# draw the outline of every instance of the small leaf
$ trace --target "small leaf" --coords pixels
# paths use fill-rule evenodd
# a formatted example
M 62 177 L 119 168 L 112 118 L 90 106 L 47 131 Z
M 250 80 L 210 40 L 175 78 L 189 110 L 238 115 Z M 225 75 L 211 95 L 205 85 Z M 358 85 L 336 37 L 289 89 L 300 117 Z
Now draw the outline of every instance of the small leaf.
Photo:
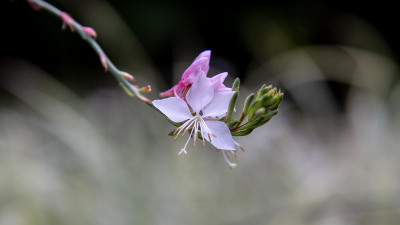
M 246 98 L 242 112 L 240 117 L 235 127 L 241 126 L 240 125 L 243 121 L 246 116 L 249 112 L 248 112 L 252 102 L 253 102 L 255 95 L 253 92 L 252 94 L 251 94 Z
M 232 91 L 238 91 L 240 86 L 240 79 L 238 78 L 237 77 L 234 81 L 233 85 L 232 86 Z
M 235 108 L 237 99 L 238 97 L 239 92 L 237 90 L 233 95 L 230 101 L 228 109 L 226 116 L 225 121 L 226 122 L 231 119 L 232 114 Z

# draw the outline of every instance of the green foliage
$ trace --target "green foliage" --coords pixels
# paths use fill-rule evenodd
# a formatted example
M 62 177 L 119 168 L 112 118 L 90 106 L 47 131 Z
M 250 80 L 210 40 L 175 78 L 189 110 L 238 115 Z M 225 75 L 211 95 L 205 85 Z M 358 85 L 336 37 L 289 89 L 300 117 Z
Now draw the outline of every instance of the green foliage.
M 252 93 L 246 98 L 242 112 L 238 120 L 229 120 L 230 116 L 224 121 L 229 121 L 227 124 L 230 129 L 233 136 L 242 136 L 246 135 L 250 133 L 255 129 L 265 124 L 274 116 L 278 113 L 277 109 L 283 98 L 284 93 L 271 86 L 272 85 L 267 86 L 264 84 L 257 92 L 257 94 Z M 236 102 L 237 95 L 233 101 Z

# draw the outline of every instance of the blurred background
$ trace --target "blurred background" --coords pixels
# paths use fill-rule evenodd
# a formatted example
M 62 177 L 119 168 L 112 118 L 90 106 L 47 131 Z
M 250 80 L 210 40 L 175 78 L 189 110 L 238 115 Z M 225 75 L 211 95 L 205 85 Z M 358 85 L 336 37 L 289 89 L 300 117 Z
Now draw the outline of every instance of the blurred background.
M 81 24 L 93 27 L 98 32 L 98 41 L 117 67 L 134 75 L 139 86 L 151 84 L 154 91 L 147 96 L 153 99 L 177 82 L 185 69 L 202 50 L 212 50 L 209 76 L 226 71 L 230 74 L 225 83 L 229 87 L 236 76 L 241 78 L 239 112 L 245 97 L 265 83 L 280 87 L 286 93 L 279 112 L 269 123 L 247 136 L 235 138 L 247 149 L 245 153 L 239 152 L 238 168 L 230 170 L 222 156 L 210 146 L 191 148 L 184 159 L 176 155 L 186 140 L 178 139 L 175 143 L 167 134 L 175 128 L 149 107 L 126 95 L 109 72 L 105 73 L 96 54 L 76 33 L 61 30 L 61 21 L 47 13 L 33 11 L 26 1 L 0 1 L 0 225 L 107 224 L 193 224 L 366 225 L 371 224 L 392 225 L 400 223 L 400 94 L 399 77 L 400 49 L 395 8 L 382 2 L 357 4 L 344 1 L 247 1 L 236 4 L 205 1 L 190 3 L 186 1 L 112 1 L 96 0 L 74 1 L 62 0 L 49 2 L 66 11 Z

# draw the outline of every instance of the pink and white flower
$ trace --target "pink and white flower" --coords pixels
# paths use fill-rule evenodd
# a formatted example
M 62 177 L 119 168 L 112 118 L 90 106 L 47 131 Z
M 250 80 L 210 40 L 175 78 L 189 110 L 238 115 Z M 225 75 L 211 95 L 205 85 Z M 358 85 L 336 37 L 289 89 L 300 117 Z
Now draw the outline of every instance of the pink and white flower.
M 209 65 L 211 54 L 211 50 L 206 50 L 199 54 L 195 59 L 191 65 L 186 69 L 177 85 L 168 90 L 164 92 L 160 93 L 160 97 L 170 97 L 174 96 L 184 98 L 188 90 L 192 85 L 198 76 L 202 73 L 207 75 L 209 69 Z M 231 91 L 232 89 L 225 86 L 223 83 L 228 74 L 228 73 L 224 72 L 207 79 L 211 82 L 215 92 Z
M 223 75 L 212 80 L 208 78 L 203 70 L 200 71 L 193 83 L 186 93 L 185 99 L 178 97 L 171 97 L 159 100 L 154 100 L 152 104 L 168 117 L 172 121 L 178 123 L 184 122 L 181 126 L 177 128 L 175 132 L 176 138 L 182 133 L 182 137 L 189 130 L 189 137 L 184 147 L 179 151 L 178 155 L 183 155 L 187 154 L 186 148 L 192 136 L 194 140 L 194 147 L 196 144 L 196 140 L 200 135 L 204 146 L 206 140 L 219 150 L 222 150 L 223 155 L 229 166 L 233 168 L 237 165 L 230 162 L 227 157 L 227 151 L 235 151 L 235 143 L 227 125 L 219 120 L 226 115 L 231 97 L 235 92 L 230 90 L 226 90 L 221 92 L 215 92 L 216 85 L 220 88 L 219 81 L 225 79 Z

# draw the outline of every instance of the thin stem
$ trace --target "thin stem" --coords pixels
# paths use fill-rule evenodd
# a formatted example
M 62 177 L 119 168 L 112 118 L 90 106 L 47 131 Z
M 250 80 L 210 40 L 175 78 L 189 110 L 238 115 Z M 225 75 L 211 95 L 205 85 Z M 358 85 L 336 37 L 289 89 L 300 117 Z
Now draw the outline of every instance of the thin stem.
M 138 89 L 129 82 L 122 74 L 127 74 L 126 73 L 118 69 L 111 61 L 100 46 L 96 41 L 92 35 L 85 31 L 83 26 L 77 22 L 67 14 L 50 4 L 44 1 L 40 0 L 28 0 L 28 3 L 35 6 L 35 8 L 40 9 L 47 11 L 63 20 L 64 26 L 68 26 L 72 31 L 76 31 L 82 38 L 85 41 L 89 43 L 89 44 L 99 56 L 102 63 L 106 70 L 109 70 L 110 72 L 117 80 L 124 89 L 125 91 L 129 91 L 129 95 L 138 97 L 139 100 L 147 104 L 152 106 L 151 101 L 141 94 Z

